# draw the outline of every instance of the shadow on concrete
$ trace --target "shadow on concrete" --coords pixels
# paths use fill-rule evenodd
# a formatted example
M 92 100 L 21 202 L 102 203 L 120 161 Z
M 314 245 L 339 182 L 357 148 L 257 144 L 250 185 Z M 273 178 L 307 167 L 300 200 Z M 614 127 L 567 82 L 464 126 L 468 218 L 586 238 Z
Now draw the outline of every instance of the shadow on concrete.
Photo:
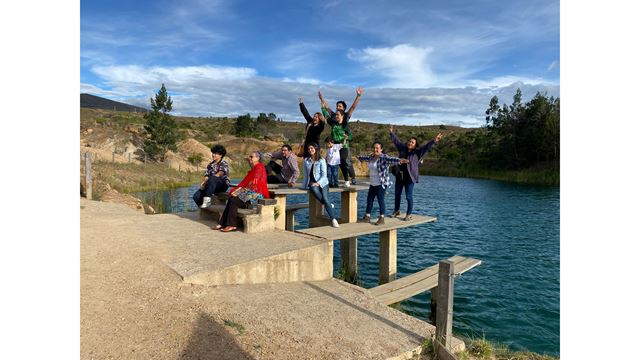
M 411 330 L 405 328 L 392 321 L 355 304 L 336 295 L 312 283 L 308 282 L 303 282 L 307 285 L 319 292 L 334 299 L 359 311 L 374 319 L 383 323 L 411 337 L 418 342 L 422 342 L 425 336 L 418 334 Z
M 194 328 L 187 345 L 178 358 L 182 360 L 187 359 L 198 359 L 202 360 L 209 359 L 235 359 L 243 359 L 252 360 L 254 359 L 241 348 L 234 337 L 233 333 L 239 333 L 239 329 L 215 322 L 209 315 L 201 314 Z

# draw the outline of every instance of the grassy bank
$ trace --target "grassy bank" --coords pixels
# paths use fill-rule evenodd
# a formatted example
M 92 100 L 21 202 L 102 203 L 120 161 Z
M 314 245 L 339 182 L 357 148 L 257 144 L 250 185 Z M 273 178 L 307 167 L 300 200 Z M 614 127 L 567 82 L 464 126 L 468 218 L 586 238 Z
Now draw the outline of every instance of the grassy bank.
M 93 179 L 109 184 L 114 189 L 120 192 L 125 193 L 159 190 L 169 189 L 187 186 L 200 182 L 202 179 L 202 172 L 186 172 L 173 169 L 161 164 L 145 164 L 113 163 L 105 161 L 98 161 L 92 164 Z
M 543 169 L 537 168 L 514 171 L 485 169 L 477 168 L 465 168 L 449 167 L 434 165 L 430 165 L 425 169 L 421 169 L 421 174 L 439 176 L 445 176 L 462 177 L 484 179 L 498 180 L 530 185 L 560 186 L 560 172 L 556 169 Z
M 548 355 L 542 355 L 537 353 L 524 351 L 510 351 L 507 346 L 489 341 L 483 338 L 463 338 L 467 348 L 463 351 L 455 354 L 461 360 L 558 360 L 559 357 Z M 428 339 L 423 342 L 423 352 L 420 358 L 422 360 L 428 360 L 435 359 L 433 343 L 433 339 Z

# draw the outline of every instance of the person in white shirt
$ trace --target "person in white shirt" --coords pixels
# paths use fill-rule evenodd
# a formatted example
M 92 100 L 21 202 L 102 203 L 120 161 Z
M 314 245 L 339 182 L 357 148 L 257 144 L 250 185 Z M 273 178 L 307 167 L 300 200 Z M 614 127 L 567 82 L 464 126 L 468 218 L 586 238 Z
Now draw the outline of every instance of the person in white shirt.
M 327 136 L 325 140 L 326 147 L 327 151 L 327 158 L 326 156 L 328 171 L 327 169 L 329 184 L 329 188 L 335 188 L 339 186 L 338 179 L 338 175 L 340 163 L 340 150 L 344 144 L 335 144 L 331 136 Z
M 372 155 L 358 156 L 357 159 L 362 162 L 368 162 L 369 175 L 370 179 L 370 185 L 367 198 L 367 204 L 364 217 L 359 222 L 369 223 L 374 200 L 377 198 L 380 209 L 380 215 L 375 225 L 383 225 L 385 216 L 385 203 L 384 198 L 386 189 L 391 183 L 389 176 L 389 166 L 395 164 L 407 164 L 408 160 L 389 156 L 383 152 L 382 145 L 380 142 L 375 142 Z

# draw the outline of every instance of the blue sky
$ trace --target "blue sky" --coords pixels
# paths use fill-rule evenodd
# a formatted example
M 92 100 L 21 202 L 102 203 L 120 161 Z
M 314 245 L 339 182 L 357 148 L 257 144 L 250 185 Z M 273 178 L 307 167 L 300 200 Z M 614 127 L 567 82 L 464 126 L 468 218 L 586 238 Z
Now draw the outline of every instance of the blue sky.
M 339 1 L 196 1 L 183 1 L 81 1 L 81 56 L 80 91 L 147 107 L 152 96 L 164 82 L 174 100 L 174 114 L 201 116 L 233 116 L 246 113 L 273 112 L 283 119 L 301 121 L 296 99 L 302 95 L 310 109 L 318 108 L 317 91 L 322 90 L 330 104 L 344 98 L 350 105 L 359 84 L 366 89 L 354 118 L 369 121 L 403 124 L 450 124 L 468 127 L 481 126 L 484 122 L 484 112 L 491 97 L 496 94 L 502 103 L 510 103 L 516 88 L 521 87 L 526 101 L 538 91 L 559 96 L 560 13 L 558 0 L 544 1 Z

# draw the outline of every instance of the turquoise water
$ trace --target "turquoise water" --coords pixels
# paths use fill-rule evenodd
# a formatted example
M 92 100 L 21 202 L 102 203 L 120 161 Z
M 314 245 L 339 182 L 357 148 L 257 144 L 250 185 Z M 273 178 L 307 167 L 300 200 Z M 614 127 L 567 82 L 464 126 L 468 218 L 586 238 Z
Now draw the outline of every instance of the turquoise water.
M 555 355 L 559 355 L 559 266 L 560 260 L 559 225 L 559 188 L 526 186 L 496 181 L 446 177 L 421 176 L 421 182 L 414 187 L 414 213 L 436 216 L 439 221 L 398 230 L 397 266 L 400 277 L 419 271 L 453 255 L 462 255 L 481 259 L 483 264 L 455 279 L 454 300 L 454 334 L 479 337 L 509 345 L 512 350 L 527 350 Z M 359 285 L 368 288 L 377 286 L 379 247 L 378 235 L 358 237 Z M 155 193 L 141 193 L 136 196 L 153 201 L 161 201 L 166 208 L 164 212 L 197 211 L 191 197 L 197 186 Z M 430 293 L 428 292 L 402 302 L 400 307 L 404 312 L 428 321 Z M 297 212 L 298 228 L 307 228 L 307 209 Z M 363 214 L 366 203 L 366 192 L 360 192 L 358 197 L 359 217 Z M 334 270 L 340 267 L 340 243 L 335 241 Z M 387 216 L 393 209 L 393 188 L 386 195 Z M 308 201 L 305 195 L 287 197 L 291 203 Z M 338 211 L 340 200 L 338 192 L 331 195 Z M 378 206 L 375 202 L 372 217 L 378 216 Z M 406 210 L 406 202 L 403 198 L 401 211 Z

